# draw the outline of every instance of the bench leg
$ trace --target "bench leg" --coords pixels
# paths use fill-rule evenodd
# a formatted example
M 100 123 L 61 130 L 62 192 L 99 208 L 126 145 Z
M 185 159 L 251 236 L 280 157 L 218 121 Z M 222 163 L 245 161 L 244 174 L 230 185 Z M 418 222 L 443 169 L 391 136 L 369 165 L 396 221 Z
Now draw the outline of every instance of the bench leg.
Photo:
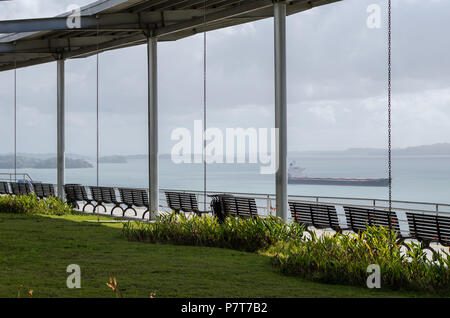
M 79 205 L 78 202 L 74 201 L 68 201 L 67 204 L 71 207 L 78 210 L 79 209 Z
M 95 213 L 95 208 L 96 208 L 92 203 L 88 202 L 83 206 L 82 212 L 83 211 L 84 213 L 87 206 L 92 206 L 93 208 L 93 213 Z M 79 208 L 78 202 L 77 205 Z
M 98 207 L 100 206 L 104 208 L 104 212 L 107 212 L 107 210 L 105 206 L 103 204 L 99 203 L 94 207 L 94 214 L 95 214 Z
M 116 204 L 111 211 L 111 215 L 113 215 L 115 210 L 115 209 L 119 209 L 122 210 L 123 217 L 125 213 L 125 212 L 121 206 Z M 106 212 L 106 207 L 105 210 Z
M 123 216 L 125 216 L 125 215 L 128 210 L 132 210 L 133 211 L 135 216 L 137 216 L 137 212 L 136 211 L 133 207 L 129 206 L 124 210 L 123 211 Z
M 421 244 L 421 249 L 424 250 L 429 250 L 432 254 L 434 260 L 437 253 L 438 255 L 438 252 L 430 246 L 431 242 L 432 241 L 422 241 Z
M 405 247 L 408 252 L 412 250 L 411 249 L 407 241 L 406 243 L 407 238 L 408 239 L 412 239 L 409 237 L 399 237 L 396 243 L 399 248 L 404 247 Z

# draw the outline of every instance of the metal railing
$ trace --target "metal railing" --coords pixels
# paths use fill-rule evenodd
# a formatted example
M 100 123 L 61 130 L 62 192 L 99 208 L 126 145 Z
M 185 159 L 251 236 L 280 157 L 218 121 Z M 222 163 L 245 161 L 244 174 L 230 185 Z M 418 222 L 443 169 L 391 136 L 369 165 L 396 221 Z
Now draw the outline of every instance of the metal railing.
M 16 182 L 18 181 L 29 182 L 33 182 L 33 180 L 29 174 L 27 173 L 0 173 L 0 181 Z
M 207 209 L 209 209 L 210 199 L 209 195 L 218 194 L 226 194 L 254 198 L 256 202 L 259 213 L 263 215 L 275 215 L 275 201 L 276 199 L 275 194 L 243 192 L 211 191 L 206 191 L 206 199 L 203 191 L 197 190 L 175 189 L 167 189 L 163 188 L 159 190 L 160 194 L 159 203 L 160 208 L 164 210 L 168 210 L 168 208 L 164 192 L 168 191 L 173 192 L 194 193 L 197 197 L 199 207 L 202 209 L 206 202 Z M 293 195 L 289 195 L 289 201 L 332 205 L 344 207 L 342 206 L 358 207 L 382 210 L 389 210 L 389 203 L 388 199 L 345 197 L 321 196 Z M 450 203 L 425 202 L 400 200 L 392 200 L 392 210 L 396 212 L 408 212 L 423 213 L 437 215 L 445 215 L 450 216 Z M 25 173 L 0 173 L 0 181 L 4 181 L 15 182 L 19 181 L 28 182 L 34 182 L 29 174 Z M 115 188 L 118 196 L 118 187 L 113 187 Z
M 383 210 L 389 210 L 389 200 L 385 199 L 367 198 L 341 197 L 321 196 L 289 195 L 289 201 L 323 204 L 339 206 L 346 206 L 359 207 Z M 430 213 L 435 214 L 450 215 L 450 204 L 442 203 L 398 200 L 392 200 L 392 207 L 393 211 L 405 212 Z M 274 194 L 235 192 L 213 191 L 207 191 L 206 194 L 208 195 L 221 193 L 254 198 L 257 202 L 257 207 L 263 211 L 265 215 L 275 214 L 275 202 L 276 198 Z M 164 192 L 171 191 L 195 193 L 198 197 L 199 205 L 204 204 L 205 200 L 203 191 L 197 191 L 174 189 L 160 189 L 160 202 L 165 201 Z M 209 204 L 208 198 L 206 198 L 206 203 Z

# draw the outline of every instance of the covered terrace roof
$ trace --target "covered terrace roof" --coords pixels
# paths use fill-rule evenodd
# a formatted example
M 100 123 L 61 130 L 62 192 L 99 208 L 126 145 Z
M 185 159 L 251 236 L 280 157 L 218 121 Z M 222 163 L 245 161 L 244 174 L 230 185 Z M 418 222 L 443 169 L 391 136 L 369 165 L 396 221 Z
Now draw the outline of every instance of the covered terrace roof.
M 138 45 L 146 43 L 148 37 L 155 37 L 160 41 L 173 41 L 187 37 L 203 31 L 209 31 L 272 17 L 274 13 L 274 0 L 208 0 L 206 7 L 206 20 L 204 16 L 205 12 L 204 0 L 100 0 L 81 8 L 81 28 L 70 28 L 67 23 L 68 17 L 74 12 L 68 12 L 52 18 L 47 18 L 0 21 L 0 71 L 40 64 L 62 59 L 85 57 L 103 51 Z M 287 12 L 288 16 L 308 9 L 342 0 L 287 0 Z

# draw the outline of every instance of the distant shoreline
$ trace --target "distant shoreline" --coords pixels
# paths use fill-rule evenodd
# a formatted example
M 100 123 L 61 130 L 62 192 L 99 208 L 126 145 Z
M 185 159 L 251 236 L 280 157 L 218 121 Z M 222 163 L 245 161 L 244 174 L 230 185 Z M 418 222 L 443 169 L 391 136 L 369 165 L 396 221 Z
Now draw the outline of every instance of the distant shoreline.
M 298 153 L 296 154 L 292 154 L 288 157 L 288 161 L 293 161 L 297 160 L 315 158 L 319 160 L 326 159 L 334 159 L 338 160 L 353 159 L 382 159 L 387 157 L 384 155 L 368 154 L 326 153 L 328 154 L 322 153 Z M 42 159 L 23 157 L 17 157 L 17 169 L 56 169 L 56 158 Z M 94 160 L 66 158 L 66 169 L 85 169 L 94 168 L 96 163 Z M 131 161 L 138 160 L 147 160 L 147 157 L 138 157 L 130 159 L 125 156 L 110 156 L 115 158 L 102 159 L 98 160 L 100 164 L 127 164 Z M 433 154 L 421 155 L 393 154 L 393 159 L 405 158 L 416 159 L 437 158 L 450 159 L 450 154 L 443 154 L 431 155 Z M 4 156 L 0 156 L 0 169 L 14 169 L 14 159 L 12 158 L 5 159 Z M 160 160 L 170 160 L 172 156 L 165 154 L 160 156 Z
M 359 158 L 366 159 L 387 158 L 387 149 L 373 148 L 350 148 L 350 149 L 339 151 L 294 151 L 288 153 L 288 160 L 305 158 L 334 159 L 340 160 L 345 159 L 354 159 Z M 441 143 L 437 144 L 403 148 L 394 148 L 392 152 L 393 158 L 409 158 L 413 159 L 432 158 L 450 158 L 450 143 Z M 17 168 L 22 169 L 55 169 L 57 165 L 55 154 L 18 154 L 17 159 Z M 73 169 L 94 168 L 97 160 L 91 157 L 75 154 L 67 154 L 66 159 L 66 169 Z M 113 155 L 103 156 L 99 158 L 99 164 L 127 164 L 129 160 L 148 160 L 148 156 L 144 154 L 136 154 L 132 155 Z M 0 169 L 14 169 L 14 157 L 11 153 L 6 155 L 0 155 Z M 171 160 L 171 154 L 164 153 L 159 155 L 159 160 Z
M 10 155 L 5 156 L 0 156 L 0 169 L 13 169 L 16 167 L 18 169 L 56 169 L 57 165 L 57 161 L 56 158 L 41 159 L 21 156 L 17 156 L 15 164 L 14 156 Z M 78 159 L 66 158 L 65 163 L 66 170 L 67 169 L 93 168 L 93 165 L 86 160 L 82 159 Z

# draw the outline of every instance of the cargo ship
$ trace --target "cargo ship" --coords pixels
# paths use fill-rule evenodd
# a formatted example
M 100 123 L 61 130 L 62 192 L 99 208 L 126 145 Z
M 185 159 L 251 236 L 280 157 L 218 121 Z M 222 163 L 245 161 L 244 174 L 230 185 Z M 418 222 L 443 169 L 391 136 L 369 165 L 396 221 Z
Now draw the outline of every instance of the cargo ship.
M 389 185 L 389 178 L 330 178 L 308 177 L 304 175 L 305 169 L 297 166 L 296 167 L 295 163 L 290 163 L 288 171 L 288 184 L 298 184 L 321 185 L 329 185 L 352 186 L 362 186 L 381 187 L 385 187 Z

